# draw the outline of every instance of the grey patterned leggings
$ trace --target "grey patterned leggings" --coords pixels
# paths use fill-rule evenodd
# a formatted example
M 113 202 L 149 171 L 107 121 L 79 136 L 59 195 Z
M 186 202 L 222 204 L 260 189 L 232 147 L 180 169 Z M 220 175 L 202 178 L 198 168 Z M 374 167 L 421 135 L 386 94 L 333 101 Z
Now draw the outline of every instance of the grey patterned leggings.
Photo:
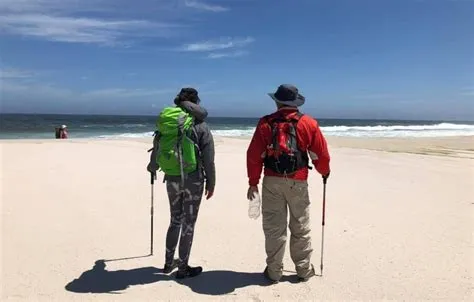
M 171 217 L 166 239 L 166 249 L 165 264 L 171 264 L 174 258 L 175 250 L 179 240 L 179 250 L 180 268 L 185 268 L 188 264 L 191 249 L 193 241 L 194 232 L 194 228 L 197 218 L 203 193 L 204 182 L 189 178 L 185 182 L 184 189 L 180 191 L 180 182 L 167 181 L 167 189 L 170 205 L 170 215 Z

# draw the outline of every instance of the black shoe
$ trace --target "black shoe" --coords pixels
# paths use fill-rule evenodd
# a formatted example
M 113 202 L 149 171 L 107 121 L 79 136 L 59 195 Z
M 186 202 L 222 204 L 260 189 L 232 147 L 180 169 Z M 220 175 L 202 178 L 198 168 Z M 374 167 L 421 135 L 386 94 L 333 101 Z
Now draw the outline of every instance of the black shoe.
M 183 279 L 189 277 L 193 277 L 197 276 L 202 273 L 203 270 L 202 267 L 198 266 L 199 267 L 193 267 L 187 266 L 186 268 L 182 269 L 180 268 L 176 274 L 176 279 Z
M 303 278 L 304 277 L 298 277 L 298 281 L 301 282 L 307 282 L 310 278 L 315 276 L 316 275 L 315 270 L 313 265 L 311 265 L 311 270 L 308 276 L 307 276 Z
M 179 260 L 175 258 L 171 264 L 165 264 L 163 269 L 163 273 L 167 274 L 171 273 L 174 269 L 178 267 L 179 263 Z
M 275 284 L 279 282 L 278 280 L 275 280 L 271 278 L 270 277 L 268 273 L 268 267 L 266 267 L 263 273 L 265 278 L 273 284 Z

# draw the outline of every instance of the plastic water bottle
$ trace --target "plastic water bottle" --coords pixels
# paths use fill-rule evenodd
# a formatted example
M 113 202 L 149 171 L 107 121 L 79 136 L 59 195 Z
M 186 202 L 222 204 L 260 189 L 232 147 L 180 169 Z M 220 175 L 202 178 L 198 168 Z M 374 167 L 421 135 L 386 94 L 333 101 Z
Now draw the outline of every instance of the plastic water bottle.
M 254 198 L 249 200 L 249 205 L 248 212 L 249 218 L 253 219 L 257 219 L 260 215 L 260 211 L 261 201 L 260 196 L 258 192 L 255 192 L 253 197 Z

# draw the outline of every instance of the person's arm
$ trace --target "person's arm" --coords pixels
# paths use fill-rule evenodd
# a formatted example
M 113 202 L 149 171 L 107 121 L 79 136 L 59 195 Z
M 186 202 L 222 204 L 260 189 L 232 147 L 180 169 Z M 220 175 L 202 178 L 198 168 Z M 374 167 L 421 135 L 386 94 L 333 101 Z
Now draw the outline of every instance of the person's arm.
M 215 150 L 213 137 L 211 131 L 205 122 L 199 124 L 200 129 L 199 142 L 198 144 L 201 152 L 203 166 L 206 177 L 206 185 L 205 189 L 212 194 L 214 191 L 216 182 L 215 159 Z
M 263 141 L 261 130 L 262 132 L 263 123 L 261 119 L 256 128 L 251 141 L 248 147 L 247 152 L 247 173 L 249 181 L 249 186 L 257 186 L 259 183 L 261 174 L 263 169 L 264 159 L 262 155 L 266 150 L 266 145 L 264 139 Z
M 315 168 L 323 177 L 327 177 L 330 172 L 330 157 L 328 148 L 326 140 L 320 129 L 318 122 L 312 118 L 307 118 L 305 122 L 305 129 L 307 134 L 308 150 L 309 155 Z
M 202 121 L 208 116 L 208 114 L 207 110 L 203 107 L 197 104 L 193 103 L 189 101 L 182 101 L 177 104 L 179 106 L 196 118 L 197 120 Z

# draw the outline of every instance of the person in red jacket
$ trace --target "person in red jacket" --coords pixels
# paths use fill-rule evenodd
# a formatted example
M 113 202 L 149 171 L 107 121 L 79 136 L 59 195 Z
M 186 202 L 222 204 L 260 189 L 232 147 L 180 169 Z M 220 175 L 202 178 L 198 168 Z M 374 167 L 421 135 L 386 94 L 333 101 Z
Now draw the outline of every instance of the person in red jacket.
M 264 168 L 264 175 L 262 183 L 262 221 L 265 238 L 266 262 L 267 266 L 264 271 L 265 277 L 273 282 L 278 282 L 282 276 L 284 255 L 287 237 L 287 216 L 289 211 L 290 247 L 290 254 L 300 281 L 306 281 L 315 274 L 314 267 L 311 263 L 312 252 L 310 230 L 310 219 L 308 185 L 307 180 L 311 162 L 324 179 L 328 179 L 330 172 L 330 157 L 326 140 L 322 133 L 316 120 L 309 116 L 300 112 L 298 108 L 305 103 L 305 99 L 294 85 L 284 84 L 279 86 L 275 93 L 269 93 L 270 97 L 274 100 L 277 106 L 276 112 L 261 118 L 258 123 L 247 151 L 247 171 L 249 180 L 248 199 L 253 199 L 254 193 L 258 194 L 258 186 L 261 174 Z
M 60 129 L 60 139 L 67 139 L 68 137 L 68 132 L 67 127 L 66 125 L 62 125 Z

